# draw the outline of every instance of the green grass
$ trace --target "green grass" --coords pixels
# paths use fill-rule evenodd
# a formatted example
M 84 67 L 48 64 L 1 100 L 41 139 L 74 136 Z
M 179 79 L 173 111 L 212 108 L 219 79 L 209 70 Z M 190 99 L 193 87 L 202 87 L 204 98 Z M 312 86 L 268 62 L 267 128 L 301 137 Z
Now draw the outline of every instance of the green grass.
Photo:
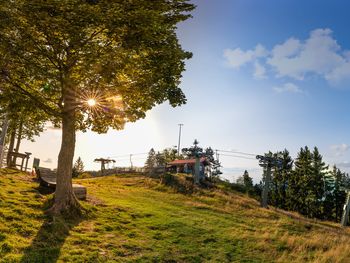
M 52 195 L 42 195 L 38 190 L 38 184 L 28 175 L 9 170 L 3 170 L 0 176 L 0 262 L 144 262 L 325 262 L 350 262 L 350 231 L 330 222 L 319 222 L 305 219 L 294 213 L 288 213 L 273 209 L 261 209 L 256 201 L 242 194 L 226 192 L 222 190 L 201 190 L 191 194 L 176 193 L 175 189 L 164 186 L 154 179 L 134 176 L 112 176 L 101 178 L 77 180 L 87 187 L 89 198 L 83 204 L 89 212 L 80 220 L 66 222 L 59 218 L 53 219 L 44 214 Z

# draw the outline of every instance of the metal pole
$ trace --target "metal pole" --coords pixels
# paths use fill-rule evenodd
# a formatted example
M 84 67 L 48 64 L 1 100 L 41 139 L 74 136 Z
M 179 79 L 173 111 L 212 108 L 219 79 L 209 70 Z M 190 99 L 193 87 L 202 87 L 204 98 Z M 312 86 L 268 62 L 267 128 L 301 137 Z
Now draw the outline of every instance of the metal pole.
M 5 118 L 3 124 L 3 125 L 0 137 L 0 168 L 2 168 L 3 160 L 4 156 L 5 140 L 9 123 L 8 118 L 6 113 Z
M 349 219 L 350 202 L 350 192 L 347 192 L 347 195 L 346 202 L 343 209 L 343 213 L 341 221 L 341 225 L 345 227 L 345 225 L 346 227 Z
M 178 157 L 180 154 L 180 146 L 181 138 L 181 134 L 182 126 L 185 124 L 178 124 L 179 126 L 179 132 L 178 147 Z
M 267 162 L 266 167 L 266 172 L 265 183 L 263 188 L 262 195 L 261 206 L 265 208 L 267 208 L 268 204 L 268 197 L 269 187 L 271 176 L 271 166 L 270 162 Z
M 104 175 L 105 165 L 105 164 L 104 160 L 101 160 L 101 175 Z
M 199 156 L 196 156 L 195 161 L 195 175 L 194 182 L 195 184 L 199 184 L 200 182 L 200 160 Z
M 133 169 L 132 156 L 132 154 L 130 154 L 130 158 L 131 170 Z

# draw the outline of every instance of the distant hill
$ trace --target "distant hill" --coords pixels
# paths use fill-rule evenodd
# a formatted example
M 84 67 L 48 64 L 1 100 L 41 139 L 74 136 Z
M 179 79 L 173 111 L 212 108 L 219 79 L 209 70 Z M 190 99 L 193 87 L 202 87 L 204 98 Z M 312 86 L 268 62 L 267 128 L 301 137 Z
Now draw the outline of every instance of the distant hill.
M 350 262 L 350 232 L 348 228 L 340 228 L 338 224 L 327 222 L 318 222 L 306 219 L 294 213 L 289 213 L 273 209 L 262 209 L 256 201 L 241 194 L 222 189 L 208 190 L 198 189 L 192 194 L 180 194 L 173 188 L 160 184 L 159 180 L 135 176 L 110 176 L 91 179 L 77 180 L 88 188 L 89 199 L 83 203 L 88 212 L 86 216 L 80 220 L 65 222 L 60 219 L 53 220 L 43 213 L 53 195 L 44 195 L 38 191 L 38 185 L 31 176 L 10 170 L 2 170 L 0 177 L 0 262 L 166 262 Z

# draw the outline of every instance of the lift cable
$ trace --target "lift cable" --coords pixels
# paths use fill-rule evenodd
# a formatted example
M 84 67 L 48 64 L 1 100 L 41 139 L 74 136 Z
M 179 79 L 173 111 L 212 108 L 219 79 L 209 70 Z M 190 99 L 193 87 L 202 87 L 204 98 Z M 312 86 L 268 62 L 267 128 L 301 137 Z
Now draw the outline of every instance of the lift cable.
M 220 156 L 224 156 L 238 158 L 246 159 L 251 160 L 256 160 L 256 158 L 249 157 L 236 155 L 221 154 L 220 155 Z
M 232 151 L 234 150 L 230 151 L 226 150 L 221 150 L 217 149 L 216 151 L 220 152 L 229 153 L 239 154 L 251 156 L 255 156 L 254 157 L 258 155 L 258 154 L 249 153 L 238 151 Z

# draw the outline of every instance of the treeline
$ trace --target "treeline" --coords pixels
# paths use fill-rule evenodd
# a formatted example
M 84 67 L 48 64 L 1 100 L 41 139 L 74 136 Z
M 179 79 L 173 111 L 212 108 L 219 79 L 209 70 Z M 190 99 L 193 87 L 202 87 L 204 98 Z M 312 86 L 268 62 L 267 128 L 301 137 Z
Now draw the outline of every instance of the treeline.
M 287 210 L 296 211 L 308 217 L 322 219 L 340 221 L 342 214 L 342 210 L 346 197 L 346 189 L 350 189 L 350 180 L 349 175 L 341 171 L 336 166 L 330 167 L 326 165 L 321 154 L 316 146 L 312 151 L 307 147 L 301 148 L 294 162 L 287 150 L 275 153 L 270 152 L 264 155 L 282 160 L 280 167 L 272 167 L 272 176 L 269 191 L 269 203 L 276 207 Z M 261 190 L 266 179 L 266 175 L 264 174 L 262 182 L 253 189 Z

